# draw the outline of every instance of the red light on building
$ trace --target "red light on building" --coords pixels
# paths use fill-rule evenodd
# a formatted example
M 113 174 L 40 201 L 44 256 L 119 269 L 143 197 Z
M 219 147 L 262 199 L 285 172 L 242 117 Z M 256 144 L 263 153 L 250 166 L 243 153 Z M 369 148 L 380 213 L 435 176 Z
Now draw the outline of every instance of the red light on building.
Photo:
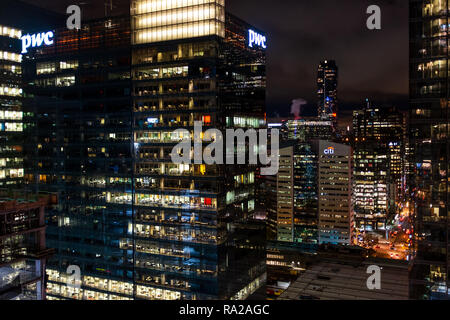
M 203 116 L 203 123 L 206 124 L 210 124 L 211 122 L 211 116 L 207 115 L 209 116 Z

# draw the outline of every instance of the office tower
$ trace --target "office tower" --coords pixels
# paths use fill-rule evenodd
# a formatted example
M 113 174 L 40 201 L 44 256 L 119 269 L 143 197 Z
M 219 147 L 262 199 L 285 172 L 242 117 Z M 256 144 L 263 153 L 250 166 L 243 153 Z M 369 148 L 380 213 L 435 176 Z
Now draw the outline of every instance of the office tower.
M 337 95 L 338 77 L 338 68 L 334 60 L 325 60 L 320 63 L 318 69 L 317 83 L 318 87 L 318 115 L 319 119 L 328 121 L 332 121 L 335 129 L 337 127 L 337 123 L 338 101 Z
M 416 255 L 412 275 L 412 297 L 423 299 L 448 299 L 450 291 L 449 282 L 450 271 L 449 238 L 449 162 L 449 107 L 448 48 L 448 30 L 449 6 L 448 1 L 410 0 L 410 145 L 413 155 L 411 161 L 413 169 L 410 181 L 410 191 L 414 200 L 415 236 Z
M 366 107 L 353 113 L 354 157 L 354 197 L 357 228 L 365 231 L 385 230 L 389 213 L 395 214 L 395 206 L 402 192 L 403 170 L 404 138 L 404 116 L 394 108 L 380 108 L 372 106 L 368 103 Z
M 265 126 L 265 42 L 262 32 L 226 12 L 223 1 L 151 1 L 132 1 L 129 15 L 86 22 L 80 31 L 54 30 L 54 43 L 31 50 L 26 61 L 27 83 L 34 83 L 26 90 L 36 98 L 27 106 L 28 142 L 26 149 L 31 183 L 39 190 L 59 192 L 59 206 L 48 214 L 48 246 L 56 247 L 57 253 L 48 266 L 48 297 L 54 299 L 245 299 L 263 284 L 265 275 L 264 225 L 254 219 L 256 166 L 189 164 L 174 164 L 171 158 L 172 149 L 184 139 L 194 140 L 194 123 L 201 122 L 203 129 L 258 128 Z M 67 268 L 71 265 L 80 266 L 83 284 L 79 289 L 66 286 Z
M 39 192 L 58 193 L 58 206 L 47 212 L 47 246 L 56 249 L 56 254 L 47 264 L 47 299 L 129 299 L 133 297 L 134 285 L 134 255 L 133 247 L 142 248 L 133 235 L 133 221 L 135 217 L 132 200 L 134 187 L 133 162 L 131 72 L 131 38 L 130 17 L 90 22 L 80 31 L 70 31 L 64 28 L 54 30 L 53 45 L 30 50 L 24 57 L 24 71 L 28 85 L 24 91 L 33 98 L 25 103 L 26 142 L 24 148 L 28 184 Z M 68 286 L 67 270 L 71 266 L 79 267 L 83 276 L 81 288 Z M 161 295 L 169 296 L 175 293 L 161 289 Z M 128 248 L 128 238 L 131 244 Z
M 266 177 L 268 188 L 267 206 L 268 214 L 268 240 L 313 245 L 321 243 L 340 244 L 351 245 L 353 240 L 354 227 L 351 184 L 352 180 L 352 154 L 351 147 L 323 140 L 316 140 L 309 143 L 299 143 L 293 139 L 284 143 L 280 148 L 280 172 L 275 176 Z
M 403 117 L 404 122 L 403 123 L 403 129 L 404 133 L 403 138 L 404 152 L 402 156 L 403 165 L 402 182 L 401 193 L 402 191 L 401 198 L 405 201 L 410 201 L 410 193 L 408 181 L 408 177 L 410 177 L 413 171 L 413 164 L 411 163 L 412 155 L 412 151 L 410 145 L 410 138 L 409 134 L 410 130 L 409 125 L 410 121 L 409 120 L 409 111 Z
M 300 243 L 317 244 L 318 242 L 318 202 L 319 198 L 317 181 L 318 177 L 318 154 L 314 151 L 311 143 L 301 142 L 296 144 L 295 148 L 293 169 L 294 181 L 294 242 Z
M 289 140 L 283 142 L 280 148 L 280 154 L 279 171 L 277 175 L 265 177 L 266 187 L 266 199 L 268 235 L 267 240 L 272 241 L 307 244 L 318 244 L 318 238 L 317 228 L 318 224 L 317 154 L 312 150 L 311 144 L 305 143 L 300 143 L 295 140 Z
M 352 148 L 348 146 L 327 141 L 319 140 L 314 142 L 313 146 L 314 150 L 318 156 L 318 192 L 319 196 L 318 213 L 318 230 L 320 243 L 338 244 L 349 245 L 353 244 L 354 232 L 354 222 L 352 196 Z
M 12 188 L 23 180 L 24 174 L 22 148 L 23 117 L 22 104 L 22 94 L 23 92 L 21 74 L 22 75 L 21 63 L 22 59 L 20 46 L 22 31 L 17 28 L 13 28 L 9 26 L 0 25 L 0 187 L 4 187 Z
M 281 130 L 283 140 L 297 140 L 300 142 L 308 142 L 312 140 L 320 139 L 327 140 L 331 140 L 333 136 L 333 122 L 326 120 L 319 120 L 316 118 L 304 118 L 299 120 L 287 120 L 283 122 Z
M 293 166 L 295 143 L 291 141 L 285 142 L 280 146 L 279 159 L 279 170 L 277 175 L 266 177 L 267 201 L 268 240 L 273 240 L 283 242 L 294 242 L 294 189 Z
M 51 24 L 61 24 L 61 16 L 44 9 L 19 1 L 11 1 L 0 10 L 0 188 L 17 188 L 19 184 L 23 184 L 24 178 L 23 139 L 23 111 L 22 106 L 24 102 L 22 75 L 22 57 L 21 38 L 26 32 L 22 30 L 38 29 L 40 30 Z
M 46 260 L 53 250 L 47 250 L 45 244 L 45 227 L 44 207 L 52 203 L 52 199 L 48 196 L 42 197 L 37 196 L 29 197 L 11 192 L 1 192 L 0 197 L 0 300 L 45 300 L 45 288 L 44 284 Z

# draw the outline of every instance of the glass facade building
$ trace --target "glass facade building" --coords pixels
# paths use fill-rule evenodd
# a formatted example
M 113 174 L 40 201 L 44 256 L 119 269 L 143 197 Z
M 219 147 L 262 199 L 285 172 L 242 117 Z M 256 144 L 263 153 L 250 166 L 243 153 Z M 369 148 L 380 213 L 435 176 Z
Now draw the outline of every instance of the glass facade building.
M 265 279 L 265 226 L 252 217 L 255 209 L 256 166 L 221 165 L 201 163 L 174 164 L 171 159 L 172 149 L 183 140 L 194 141 L 194 123 L 201 123 L 204 129 L 265 128 L 265 52 L 261 49 L 248 47 L 248 31 L 255 28 L 225 12 L 223 1 L 168 1 L 136 1 L 131 3 L 131 15 L 94 21 L 83 25 L 81 31 L 55 30 L 55 44 L 32 51 L 26 60 L 27 94 L 33 97 L 26 106 L 27 140 L 26 146 L 27 182 L 38 190 L 59 193 L 59 204 L 47 213 L 48 229 L 48 246 L 56 248 L 57 253 L 49 263 L 47 293 L 49 299 L 119 300 L 124 299 L 245 299 L 263 284 Z M 67 286 L 67 268 L 72 265 L 80 266 L 82 276 L 80 289 Z M 208 134 L 201 133 L 201 138 L 207 141 Z
M 373 107 L 368 104 L 366 108 L 353 112 L 354 156 L 354 196 L 357 228 L 368 231 L 379 230 L 385 230 L 389 213 L 395 213 L 396 202 L 402 193 L 403 170 L 405 149 L 404 140 L 404 115 L 394 108 L 383 108 Z
M 318 69 L 317 83 L 318 89 L 318 115 L 319 119 L 327 121 L 332 121 L 335 129 L 337 126 L 338 98 L 337 99 L 338 76 L 338 68 L 335 61 L 331 60 L 325 60 L 320 63 Z
M 352 194 L 352 148 L 348 146 L 324 140 L 312 140 L 307 143 L 290 140 L 284 142 L 280 148 L 280 169 L 277 175 L 266 178 L 267 183 L 268 241 L 296 243 L 300 247 L 311 249 L 322 243 L 349 245 L 353 244 L 354 234 L 354 220 Z
M 22 79 L 22 70 L 21 63 L 22 61 L 20 36 L 22 36 L 22 31 L 16 28 L 0 25 L 0 140 L 1 144 L 0 149 L 0 187 L 4 187 L 12 188 L 23 180 L 24 174 L 22 147 L 23 119 L 22 100 L 23 96 Z
M 295 147 L 293 170 L 294 176 L 294 241 L 300 243 L 318 244 L 318 200 L 319 198 L 317 181 L 318 177 L 318 156 L 310 143 L 302 142 L 304 143 L 298 143 Z
M 416 257 L 412 274 L 412 297 L 424 299 L 448 299 L 450 294 L 449 279 L 450 274 L 449 235 L 450 228 L 449 211 L 449 171 L 450 167 L 449 156 L 449 139 L 450 131 L 449 108 L 449 44 L 448 34 L 450 5 L 448 1 L 434 0 L 410 0 L 410 147 L 413 156 L 411 160 L 412 172 L 410 182 L 410 190 L 414 203 Z

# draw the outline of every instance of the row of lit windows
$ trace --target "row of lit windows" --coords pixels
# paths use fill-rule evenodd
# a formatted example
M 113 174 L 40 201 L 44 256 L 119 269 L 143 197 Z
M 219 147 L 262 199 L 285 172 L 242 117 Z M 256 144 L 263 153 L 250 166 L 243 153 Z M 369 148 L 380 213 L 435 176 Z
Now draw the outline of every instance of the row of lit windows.
M 23 118 L 23 112 L 19 111 L 7 111 L 9 110 L 4 111 L 0 110 L 0 120 L 6 119 L 7 120 L 22 120 Z
M 23 162 L 23 159 L 19 158 L 0 158 L 0 167 L 4 167 L 13 165 L 20 164 Z
M 258 128 L 263 127 L 266 123 L 265 119 L 246 117 L 237 117 L 231 118 L 227 117 L 226 120 L 227 126 L 232 127 L 254 128 Z
M 47 285 L 47 294 L 65 297 L 80 300 L 128 300 L 131 298 L 117 296 L 112 294 L 104 293 L 78 288 L 74 288 L 74 283 L 68 285 L 68 277 L 55 270 L 47 269 L 47 274 L 50 281 L 58 282 L 61 284 L 57 284 L 49 282 Z M 81 284 L 84 286 L 107 291 L 121 293 L 128 295 L 132 295 L 133 289 L 133 285 L 130 283 L 88 276 L 84 276 Z M 174 291 L 138 285 L 136 288 L 136 294 L 141 298 L 153 300 L 177 300 L 181 299 L 181 293 Z
M 174 9 L 169 11 L 161 12 L 156 12 L 149 14 L 142 15 L 135 18 L 135 29 L 151 28 L 172 25 L 180 24 L 197 21 L 212 20 L 216 19 L 220 14 L 220 7 L 211 4 L 207 5 L 195 6 L 186 8 Z
M 39 79 L 35 81 L 36 86 L 49 87 L 47 86 L 67 87 L 75 85 L 76 81 L 74 76 L 63 76 L 59 77 L 49 78 L 43 79 Z
M 11 96 L 21 96 L 23 92 L 24 91 L 20 88 L 10 87 L 4 85 L 0 85 L 0 95 Z
M 140 30 L 134 33 L 134 43 L 137 44 L 157 42 L 175 40 L 198 37 L 213 35 L 217 35 L 223 37 L 225 36 L 225 29 L 224 24 L 214 20 L 207 20 L 199 22 L 194 22 L 177 25 L 160 27 Z
M 24 175 L 24 169 L 3 169 L 5 170 L 0 170 L 0 179 L 13 178 L 22 178 Z
M 160 68 L 144 69 L 140 69 L 135 71 L 135 79 L 139 80 L 154 79 L 168 78 L 177 77 L 187 77 L 189 69 L 188 66 L 179 66 L 177 67 Z
M 18 75 L 20 75 L 22 74 L 22 70 L 21 66 L 19 66 L 8 64 L 4 64 L 0 63 L 0 72 L 3 71 L 3 73 L 10 73 Z
M 429 3 L 423 6 L 423 15 L 426 16 L 430 16 L 434 15 L 445 14 L 449 11 L 450 11 L 450 6 L 448 7 L 446 6 L 447 2 L 442 0 L 433 0 Z
M 207 208 L 212 209 L 217 208 L 217 199 L 210 198 L 196 197 L 174 196 L 165 196 L 154 194 L 136 194 L 135 199 L 135 204 L 145 206 L 153 206 L 176 207 L 185 206 L 191 209 L 198 208 Z M 132 195 L 125 193 L 118 193 L 116 194 L 108 192 L 105 199 L 108 202 L 114 203 L 118 203 L 131 204 L 132 200 Z
M 192 229 L 179 228 L 171 227 L 167 227 L 148 225 L 144 225 L 136 224 L 134 228 L 134 232 L 136 236 L 147 238 L 145 237 L 156 239 L 172 240 L 196 243 L 215 243 L 216 239 L 216 235 L 215 231 L 211 231 Z M 132 230 L 132 225 L 130 225 L 128 230 Z
M 4 36 L 12 38 L 19 39 L 22 37 L 22 31 L 17 29 L 5 26 L 0 26 L 0 36 Z
M 169 143 L 182 141 L 185 136 L 184 136 L 182 132 L 143 132 L 141 133 L 137 133 L 136 136 L 136 141 L 143 143 L 165 142 Z
M 1 123 L 0 121 L 0 132 L 22 132 L 23 130 L 23 123 L 15 123 L 17 122 L 11 123 Z
M 21 63 L 22 61 L 22 55 L 15 53 L 4 51 L 0 51 L 0 58 L 1 60 L 5 60 L 14 62 Z
M 422 64 L 419 64 L 417 68 L 419 74 L 424 78 L 435 78 L 446 77 L 448 73 L 448 69 L 447 62 L 446 60 L 437 60 L 435 61 L 434 61 Z
M 74 60 L 75 61 L 62 61 L 58 63 L 54 62 L 49 62 L 37 63 L 36 68 L 36 74 L 38 75 L 45 74 L 54 73 L 61 70 L 77 69 L 78 67 L 78 61 Z
M 133 64 L 150 63 L 176 61 L 180 59 L 184 59 L 197 57 L 210 56 L 215 56 L 216 51 L 216 46 L 210 42 L 204 43 L 195 43 L 179 44 L 176 49 L 171 50 L 167 49 L 161 52 L 156 48 L 147 48 L 137 49 L 133 51 Z
M 202 5 L 212 3 L 217 4 L 223 7 L 225 4 L 225 0 L 138 0 L 133 3 L 134 13 L 137 14 L 141 14 L 154 12 L 167 10 L 187 7 L 192 6 Z

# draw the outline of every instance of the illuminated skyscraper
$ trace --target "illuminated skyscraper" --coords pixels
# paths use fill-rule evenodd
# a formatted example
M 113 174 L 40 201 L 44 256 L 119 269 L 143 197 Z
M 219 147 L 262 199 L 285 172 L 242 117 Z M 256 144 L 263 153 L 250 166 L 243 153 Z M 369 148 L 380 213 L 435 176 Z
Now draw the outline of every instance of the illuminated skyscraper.
M 21 44 L 20 38 L 23 32 L 19 29 L 0 25 L 0 187 L 6 187 L 10 188 L 22 181 L 24 174 L 22 148 L 23 119 L 22 102 L 23 93 L 22 84 L 22 69 L 21 65 L 22 59 L 20 44 Z
M 388 213 L 395 213 L 395 205 L 402 191 L 403 165 L 403 155 L 405 148 L 403 143 L 404 135 L 404 115 L 394 108 L 379 108 L 368 105 L 362 110 L 354 111 L 353 116 L 354 150 L 354 193 L 356 220 L 357 227 L 366 231 L 379 230 L 385 230 Z
M 27 153 L 31 182 L 40 190 L 59 192 L 60 205 L 53 211 L 49 211 L 48 245 L 58 249 L 48 268 L 48 297 L 56 299 L 185 299 L 245 299 L 264 283 L 265 269 L 264 224 L 254 220 L 256 166 L 209 165 L 205 163 L 175 164 L 171 158 L 172 149 L 184 139 L 194 140 L 194 122 L 201 122 L 204 129 L 265 128 L 265 41 L 262 33 L 243 21 L 226 13 L 223 0 L 132 1 L 130 15 L 87 22 L 80 31 L 54 30 L 54 44 L 31 50 L 27 64 L 33 85 L 26 89 L 37 97 L 27 106 L 29 123 Z M 79 289 L 66 287 L 68 265 L 80 265 L 83 286 Z
M 324 243 L 348 245 L 353 244 L 354 234 L 354 219 L 352 195 L 352 147 L 323 140 L 314 141 L 313 148 L 316 153 L 318 158 L 317 175 L 318 201 L 318 225 L 319 243 Z
M 348 245 L 352 244 L 354 234 L 354 219 L 352 201 L 352 147 L 323 140 L 315 140 L 308 143 L 289 140 L 280 147 L 280 169 L 277 175 L 272 177 L 267 177 L 268 198 L 267 202 L 268 218 L 268 241 L 291 242 L 312 245 L 323 243 Z
M 279 164 L 279 170 L 276 175 L 266 177 L 267 198 L 266 202 L 268 215 L 268 240 L 284 242 L 294 242 L 294 193 L 293 164 L 295 145 L 293 141 L 286 142 L 280 147 Z
M 337 95 L 338 79 L 338 68 L 334 60 L 326 60 L 321 62 L 318 68 L 317 84 L 318 86 L 318 113 L 319 119 L 328 121 L 332 121 L 336 128 L 337 123 L 338 101 Z
M 449 233 L 450 229 L 449 200 L 450 191 L 449 180 L 450 161 L 449 157 L 450 149 L 449 59 L 449 41 L 448 37 L 450 4 L 448 1 L 431 0 L 410 0 L 410 137 L 410 147 L 413 155 L 411 160 L 412 172 L 410 183 L 410 191 L 414 201 L 415 234 L 416 256 L 412 276 L 412 297 L 424 299 L 448 299 L 450 294 L 450 274 Z

